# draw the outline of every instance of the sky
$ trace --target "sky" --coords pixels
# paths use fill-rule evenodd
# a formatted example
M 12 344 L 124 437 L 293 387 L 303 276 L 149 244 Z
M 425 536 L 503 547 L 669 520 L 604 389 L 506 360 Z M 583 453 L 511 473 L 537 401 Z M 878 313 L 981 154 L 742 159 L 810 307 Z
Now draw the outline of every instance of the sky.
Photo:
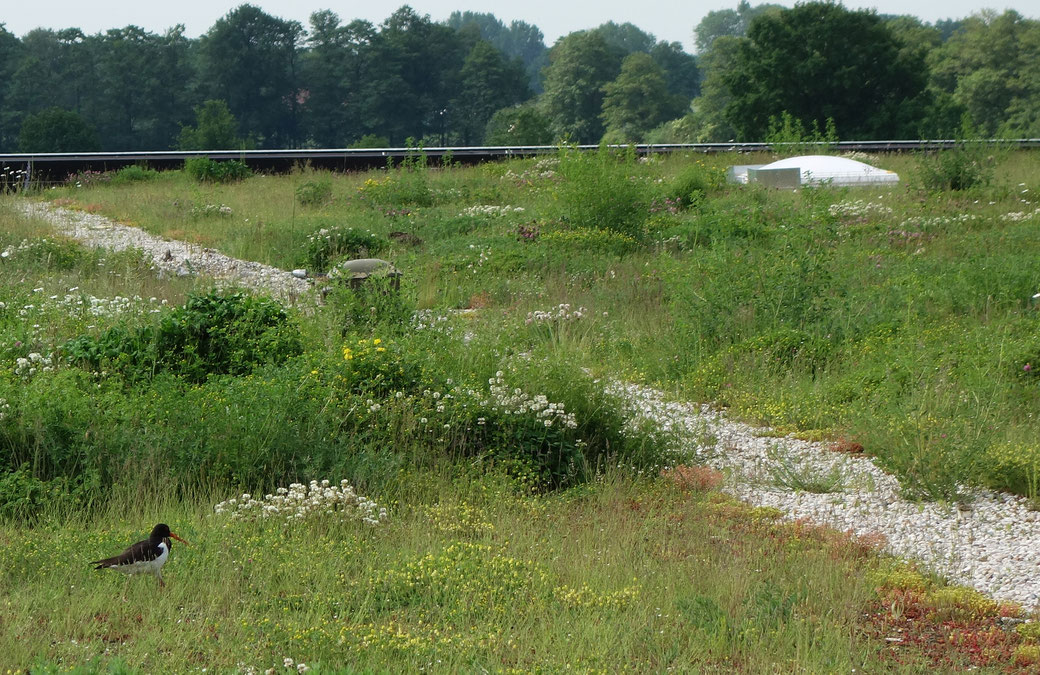
M 416 0 L 396 2 L 349 2 L 330 0 L 252 0 L 251 4 L 278 18 L 298 20 L 307 28 L 309 14 L 326 8 L 336 12 L 345 23 L 358 17 L 379 24 L 403 4 L 410 4 L 419 14 L 428 14 L 435 21 L 445 20 L 454 10 L 492 13 L 507 24 L 513 20 L 522 20 L 541 29 L 549 46 L 558 38 L 573 31 L 591 28 L 608 21 L 630 22 L 661 40 L 680 42 L 688 52 L 693 52 L 693 30 L 707 12 L 735 8 L 738 0 L 709 0 L 702 2 L 683 0 L 599 0 L 587 3 L 565 2 L 558 0 L 529 0 L 522 2 L 499 0 L 476 2 L 469 0 Z M 175 2 L 128 0 L 84 2 L 80 0 L 39 0 L 33 1 L 3 0 L 0 21 L 11 32 L 20 37 L 34 28 L 78 28 L 89 34 L 133 24 L 152 32 L 160 33 L 177 24 L 185 24 L 187 37 L 197 37 L 205 32 L 220 18 L 244 2 L 222 2 L 210 0 L 179 0 Z M 929 22 L 947 18 L 963 18 L 986 8 L 998 11 L 1013 9 L 1030 18 L 1040 18 L 1037 0 L 1003 0 L 990 4 L 980 0 L 846 0 L 843 5 L 851 9 L 873 9 L 883 14 L 909 14 Z M 794 0 L 772 0 L 776 4 L 792 7 Z

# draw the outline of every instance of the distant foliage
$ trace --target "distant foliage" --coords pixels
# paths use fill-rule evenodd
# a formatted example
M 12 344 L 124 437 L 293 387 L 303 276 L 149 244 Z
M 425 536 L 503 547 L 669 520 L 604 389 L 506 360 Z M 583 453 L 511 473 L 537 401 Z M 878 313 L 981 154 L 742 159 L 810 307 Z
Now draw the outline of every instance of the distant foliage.
M 49 153 L 94 152 L 102 148 L 96 132 L 78 113 L 55 107 L 26 117 L 22 124 L 18 142 L 20 153 Z
M 206 157 L 195 157 L 185 160 L 185 170 L 196 182 L 227 183 L 242 180 L 253 174 L 244 161 L 235 160 L 216 161 Z

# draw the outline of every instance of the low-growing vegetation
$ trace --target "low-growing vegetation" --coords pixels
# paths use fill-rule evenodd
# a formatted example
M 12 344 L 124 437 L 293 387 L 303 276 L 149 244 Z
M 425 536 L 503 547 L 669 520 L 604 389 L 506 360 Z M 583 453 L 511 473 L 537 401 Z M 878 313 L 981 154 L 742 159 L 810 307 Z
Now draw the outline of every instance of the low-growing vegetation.
M 920 499 L 958 499 L 966 486 L 987 486 L 1039 499 L 1040 457 L 1035 412 L 1040 396 L 1040 210 L 1032 200 L 1038 158 L 1025 152 L 995 156 L 992 178 L 969 185 L 937 185 L 922 177 L 930 157 L 858 157 L 902 174 L 901 187 L 775 191 L 726 185 L 724 167 L 748 157 L 648 156 L 563 149 L 558 155 L 470 167 L 428 167 L 420 151 L 404 165 L 362 174 L 331 174 L 302 168 L 290 176 L 243 175 L 224 183 L 193 171 L 79 177 L 41 195 L 10 194 L 0 205 L 0 557 L 0 665 L 37 671 L 143 669 L 300 672 L 637 670 L 840 671 L 940 668 L 1029 669 L 1040 648 L 1022 609 L 990 604 L 884 560 L 872 545 L 736 504 L 715 492 L 723 477 L 696 465 L 671 433 L 628 416 L 605 381 L 635 381 L 724 407 L 735 418 L 870 453 Z M 43 198 L 284 269 L 304 268 L 322 290 L 294 305 L 223 289 L 201 276 L 160 277 L 142 255 L 83 247 L 13 209 L 24 198 Z M 162 519 L 195 545 L 173 550 L 164 602 L 155 602 L 152 580 L 96 576 L 82 561 L 134 540 Z M 387 259 L 403 276 L 356 285 L 324 275 L 349 258 Z M 796 465 L 781 465 L 774 479 L 794 490 L 842 490 L 843 475 L 808 475 Z

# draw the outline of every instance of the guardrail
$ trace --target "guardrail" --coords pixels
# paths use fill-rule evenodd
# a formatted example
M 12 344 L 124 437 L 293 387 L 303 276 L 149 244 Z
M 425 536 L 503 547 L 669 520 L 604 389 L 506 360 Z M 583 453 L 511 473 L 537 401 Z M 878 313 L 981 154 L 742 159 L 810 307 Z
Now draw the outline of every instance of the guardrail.
M 268 150 L 166 151 L 76 153 L 0 154 L 0 186 L 17 183 L 52 182 L 82 171 L 108 171 L 139 163 L 157 169 L 179 168 L 190 157 L 208 157 L 215 160 L 235 159 L 246 162 L 253 170 L 281 172 L 302 164 L 330 170 L 360 170 L 379 167 L 415 154 L 416 148 L 395 147 L 368 149 L 290 149 Z M 888 152 L 908 152 L 947 149 L 968 143 L 1002 144 L 1020 148 L 1040 148 L 1040 139 L 961 141 L 950 139 L 931 140 L 846 141 L 819 144 L 751 143 L 638 144 L 633 147 L 638 154 L 686 152 L 699 153 L 745 153 L 781 150 L 786 146 L 807 147 L 845 151 Z M 472 163 L 556 153 L 560 146 L 468 146 L 464 147 L 431 147 L 421 149 L 429 159 L 438 162 L 449 158 L 453 161 Z M 596 149 L 595 145 L 575 146 L 583 150 Z

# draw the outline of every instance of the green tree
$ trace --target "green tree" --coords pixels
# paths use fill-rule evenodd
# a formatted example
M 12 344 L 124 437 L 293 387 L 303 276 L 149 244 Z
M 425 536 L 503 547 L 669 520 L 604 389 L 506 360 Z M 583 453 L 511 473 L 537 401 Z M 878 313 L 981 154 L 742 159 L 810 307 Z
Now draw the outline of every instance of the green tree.
M 75 112 L 54 107 L 28 116 L 22 124 L 18 143 L 20 152 L 29 153 L 51 153 L 94 152 L 101 149 L 96 132 Z
M 166 149 L 173 142 L 177 129 L 190 112 L 190 97 L 189 88 L 192 78 L 183 26 L 177 26 L 161 37 L 132 25 L 87 38 L 94 50 L 98 88 L 90 107 L 92 119 L 96 119 L 103 148 L 115 150 Z
M 807 127 L 815 123 L 822 129 L 830 117 L 843 137 L 862 139 L 918 137 L 920 123 L 925 115 L 924 104 L 927 69 L 923 60 L 909 56 L 879 17 L 874 12 L 849 10 L 840 5 L 813 1 L 781 12 L 758 15 L 749 28 L 748 39 L 740 43 L 732 71 L 722 78 L 732 97 L 724 115 L 742 140 L 762 140 L 771 120 L 785 110 Z
M 342 26 L 339 17 L 331 11 L 325 10 L 310 15 L 309 49 L 302 57 L 303 88 L 307 93 L 304 114 L 306 133 L 310 141 L 321 147 L 341 147 L 362 136 L 367 130 L 362 94 L 367 76 L 371 45 L 376 33 L 374 26 L 367 21 L 357 20 Z
M 10 83 L 16 67 L 21 59 L 22 44 L 14 35 L 7 30 L 4 24 L 0 22 L 0 152 L 12 152 L 16 143 L 17 129 L 9 102 Z
M 554 140 L 550 120 L 536 105 L 529 103 L 523 105 L 500 109 L 493 114 L 486 127 L 485 144 L 491 146 L 541 145 L 551 144 Z
M 668 120 L 681 114 L 686 102 L 683 98 L 669 94 L 663 71 L 647 53 L 635 52 L 625 57 L 618 77 L 602 87 L 605 95 L 601 116 L 606 128 L 605 139 L 612 143 L 644 141 L 648 131 Z
M 990 135 L 1001 132 L 1032 135 L 1040 132 L 1035 123 L 1035 111 L 1040 104 L 1040 21 L 1026 19 L 1010 10 L 998 15 L 991 11 L 985 11 L 963 20 L 959 29 L 944 43 L 931 53 L 931 84 L 938 91 L 949 95 L 954 102 L 966 110 L 974 127 L 982 134 Z
M 653 35 L 646 32 L 629 22 L 620 24 L 610 21 L 599 26 L 591 31 L 598 34 L 605 40 L 607 44 L 619 51 L 623 56 L 635 52 L 649 53 L 656 43 L 656 39 Z
M 38 29 L 31 31 L 23 37 L 20 58 L 14 69 L 9 86 L 7 103 L 15 113 L 10 122 L 19 126 L 26 116 L 56 107 L 87 115 L 91 97 L 98 92 L 94 64 L 94 52 L 83 33 L 77 27 L 57 31 Z
M 475 29 L 481 39 L 485 40 L 504 53 L 508 58 L 521 60 L 528 75 L 530 88 L 537 93 L 541 91 L 541 71 L 548 63 L 548 49 L 545 44 L 543 34 L 537 27 L 522 21 L 513 21 L 507 26 L 493 14 L 468 11 L 463 12 L 455 11 L 447 18 L 446 25 L 457 30 Z
M 403 145 L 409 137 L 445 139 L 454 115 L 450 102 L 457 89 L 460 72 L 466 53 L 465 46 L 458 32 L 444 25 L 432 22 L 428 15 L 421 16 L 405 5 L 383 23 L 372 42 L 369 73 L 363 93 L 369 132 L 389 138 L 392 144 Z
M 249 4 L 243 4 L 219 19 L 200 40 L 200 74 L 209 98 L 225 100 L 233 114 L 240 120 L 245 132 L 258 138 L 262 147 L 293 147 L 300 139 L 301 92 L 299 86 L 299 56 L 304 31 L 300 22 L 278 19 Z
M 195 108 L 196 122 L 194 127 L 186 126 L 181 129 L 178 144 L 180 150 L 208 150 L 241 149 L 250 145 L 238 135 L 238 123 L 225 101 L 219 100 L 208 100 Z
M 484 137 L 487 123 L 495 111 L 503 107 L 520 103 L 529 97 L 530 91 L 527 85 L 527 75 L 520 60 L 508 61 L 500 51 L 484 40 L 480 40 L 471 49 L 461 69 L 459 94 L 451 104 L 454 111 L 454 127 L 465 145 L 480 142 Z
M 545 71 L 543 102 L 557 136 L 578 143 L 597 143 L 605 130 L 601 117 L 604 95 L 602 87 L 618 75 L 623 57 L 617 49 L 611 47 L 599 33 L 593 31 L 574 32 L 562 38 L 555 44 L 550 53 L 550 64 Z
M 736 9 L 714 10 L 707 13 L 702 19 L 694 30 L 696 50 L 698 54 L 704 54 L 711 48 L 715 40 L 721 37 L 729 37 L 738 38 L 745 37 L 753 19 L 760 15 L 768 13 L 774 13 L 784 9 L 782 5 L 766 3 L 753 7 L 745 0 L 741 0 Z
M 654 61 L 663 71 L 669 92 L 689 100 L 699 94 L 701 74 L 698 64 L 697 58 L 685 52 L 680 43 L 660 41 L 648 52 Z

